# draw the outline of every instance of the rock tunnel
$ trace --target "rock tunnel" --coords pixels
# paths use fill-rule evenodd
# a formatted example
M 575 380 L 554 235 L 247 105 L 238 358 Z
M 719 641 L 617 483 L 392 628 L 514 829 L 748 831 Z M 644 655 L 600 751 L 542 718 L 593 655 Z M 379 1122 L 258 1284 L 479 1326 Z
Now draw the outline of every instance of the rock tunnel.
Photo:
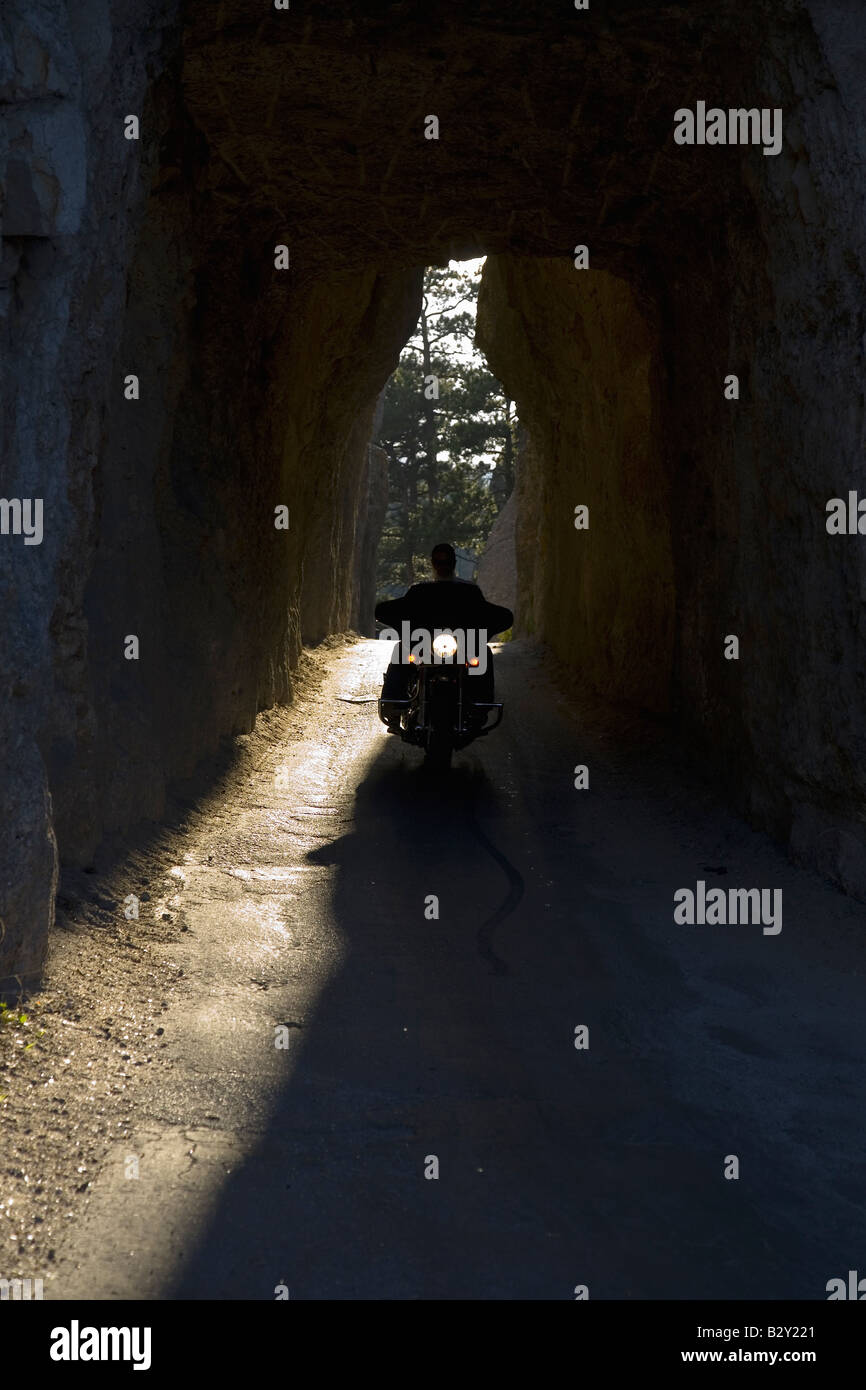
M 863 825 L 863 540 L 826 530 L 826 502 L 863 487 L 864 174 L 855 154 L 866 136 L 866 32 L 844 1 L 563 4 L 272 4 L 270 0 L 98 0 L 37 8 L 12 0 L 3 15 L 2 249 L 4 499 L 44 499 L 42 544 L 3 534 L 0 906 L 3 977 L 39 975 L 61 864 L 86 866 L 100 844 L 162 814 L 167 789 L 274 703 L 289 700 L 301 645 L 363 623 L 371 542 L 369 441 L 376 402 L 417 316 L 424 265 L 485 254 L 478 341 L 517 405 L 528 436 L 517 484 L 518 627 L 549 646 L 576 686 L 672 721 L 738 810 L 848 892 L 866 895 Z M 700 104 L 782 111 L 780 149 L 675 142 L 674 112 Z M 138 637 L 139 660 L 124 659 L 129 636 Z M 575 528 L 575 507 L 588 507 L 588 528 Z

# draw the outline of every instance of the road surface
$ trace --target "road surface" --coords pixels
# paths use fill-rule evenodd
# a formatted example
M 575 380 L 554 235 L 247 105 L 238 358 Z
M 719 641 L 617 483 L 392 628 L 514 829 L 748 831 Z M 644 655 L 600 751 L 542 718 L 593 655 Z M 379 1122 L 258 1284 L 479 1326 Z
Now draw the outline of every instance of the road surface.
M 371 702 L 383 665 L 382 648 L 370 640 L 337 649 L 318 701 L 306 709 L 297 738 L 272 748 L 238 797 L 225 803 L 178 856 L 172 905 L 189 928 L 172 956 L 184 970 L 189 998 L 162 1018 L 173 1068 L 156 1083 L 140 1075 L 137 1134 L 108 1152 L 84 1212 L 66 1233 L 51 1298 L 273 1299 L 280 1285 L 292 1299 L 575 1299 L 577 1289 L 592 1299 L 826 1298 L 826 1281 L 866 1267 L 864 1052 L 865 909 L 803 870 L 720 806 L 701 783 L 674 769 L 664 749 L 623 751 L 590 736 L 553 690 L 540 655 L 511 643 L 497 665 L 506 718 L 497 733 L 457 756 L 449 780 L 430 783 L 417 753 L 385 734 Z M 758 925 L 677 925 L 673 893 L 701 879 L 710 886 L 782 889 L 783 930 L 770 936 Z M 589 767 L 589 789 L 574 789 L 575 765 Z M 129 1154 L 138 1157 L 138 1179 L 128 1179 Z

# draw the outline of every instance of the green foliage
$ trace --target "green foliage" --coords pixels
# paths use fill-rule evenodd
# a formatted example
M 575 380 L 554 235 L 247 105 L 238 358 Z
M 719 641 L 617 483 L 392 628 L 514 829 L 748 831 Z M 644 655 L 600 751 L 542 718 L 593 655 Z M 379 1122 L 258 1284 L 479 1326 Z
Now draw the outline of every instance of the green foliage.
M 45 1028 L 37 1029 L 27 1043 L 21 1030 L 31 1031 L 33 1019 L 21 1009 L 20 1004 L 10 1007 L 7 1002 L 0 1000 L 0 1041 L 4 1041 L 10 1049 L 8 1056 L 12 1056 L 16 1048 L 21 1048 L 22 1052 L 27 1053 L 36 1045 L 36 1040 L 44 1036 Z M 8 1100 L 8 1094 L 4 1091 L 0 1096 L 0 1102 Z
M 28 1016 L 22 1012 L 18 1012 L 14 1006 L 11 1010 L 5 1001 L 0 1001 L 0 1024 L 10 1024 L 19 1023 L 23 1025 L 28 1023 Z
M 429 577 L 429 552 L 442 539 L 480 555 L 497 512 L 510 495 L 514 480 L 514 435 L 517 423 L 512 404 L 473 345 L 475 300 L 481 271 L 433 267 L 425 274 L 424 305 L 416 332 L 409 341 L 385 391 L 383 420 L 378 441 L 389 457 L 389 504 L 378 557 L 379 593 Z M 430 389 L 430 377 L 438 380 L 438 399 Z

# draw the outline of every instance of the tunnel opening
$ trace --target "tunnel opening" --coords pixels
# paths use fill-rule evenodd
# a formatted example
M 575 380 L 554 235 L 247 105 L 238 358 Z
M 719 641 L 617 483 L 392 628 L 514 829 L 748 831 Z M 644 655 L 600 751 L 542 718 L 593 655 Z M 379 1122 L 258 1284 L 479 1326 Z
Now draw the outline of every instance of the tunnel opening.
M 434 545 L 443 541 L 455 546 L 457 578 L 476 581 L 483 557 L 487 586 L 515 592 L 512 509 L 505 512 L 514 489 L 519 424 L 514 404 L 475 345 L 477 301 L 484 261 L 455 261 L 425 269 L 420 317 L 383 392 L 374 431 L 383 473 L 381 532 L 376 556 L 375 599 L 397 598 L 413 583 L 430 578 L 430 554 Z M 487 544 L 495 526 L 502 560 L 495 568 Z M 362 623 L 371 617 L 371 605 L 361 613 Z M 505 556 L 511 551 L 511 574 Z
M 863 406 L 859 370 L 865 259 L 856 192 L 834 175 L 864 118 L 845 35 L 810 4 L 780 15 L 771 5 L 698 4 L 686 19 L 634 0 L 613 17 L 551 15 L 543 5 L 442 7 L 435 35 L 421 4 L 360 16 L 348 4 L 310 5 L 303 23 L 231 0 L 149 10 L 127 34 L 106 15 L 96 45 L 75 20 L 59 36 L 38 38 L 53 60 L 16 80 L 15 179 L 32 190 L 3 225 L 7 331 L 19 345 L 6 410 L 18 454 L 8 493 L 44 497 L 49 526 L 39 551 L 1 552 L 6 582 L 5 817 L 10 833 L 3 893 L 5 973 L 31 976 L 43 959 L 59 864 L 86 865 L 104 838 L 163 815 L 168 787 L 275 704 L 290 699 L 301 646 L 364 624 L 376 547 L 368 496 L 377 402 L 418 317 L 424 266 L 485 255 L 477 341 L 526 428 L 513 503 L 518 624 L 603 695 L 671 717 L 739 809 L 851 892 L 864 894 L 860 559 L 822 533 L 823 501 L 857 480 Z M 673 141 L 673 115 L 713 94 L 787 113 L 781 149 L 689 147 Z M 66 141 L 41 150 L 33 110 L 50 92 Z M 141 139 L 121 157 L 109 139 L 121 110 L 140 113 Z M 125 41 L 135 57 L 104 97 L 111 52 Z M 56 177 L 55 202 L 40 197 L 39 159 Z M 738 636 L 740 660 L 725 657 L 729 636 Z

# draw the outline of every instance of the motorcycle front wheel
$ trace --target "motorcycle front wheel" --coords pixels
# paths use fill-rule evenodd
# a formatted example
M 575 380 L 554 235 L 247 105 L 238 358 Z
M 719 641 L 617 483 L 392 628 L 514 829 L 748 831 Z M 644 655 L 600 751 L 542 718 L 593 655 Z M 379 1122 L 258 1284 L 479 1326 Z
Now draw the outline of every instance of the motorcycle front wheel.
M 450 730 L 441 730 L 433 728 L 428 735 L 425 751 L 424 765 L 432 770 L 441 771 L 446 771 L 451 767 L 452 746 Z

